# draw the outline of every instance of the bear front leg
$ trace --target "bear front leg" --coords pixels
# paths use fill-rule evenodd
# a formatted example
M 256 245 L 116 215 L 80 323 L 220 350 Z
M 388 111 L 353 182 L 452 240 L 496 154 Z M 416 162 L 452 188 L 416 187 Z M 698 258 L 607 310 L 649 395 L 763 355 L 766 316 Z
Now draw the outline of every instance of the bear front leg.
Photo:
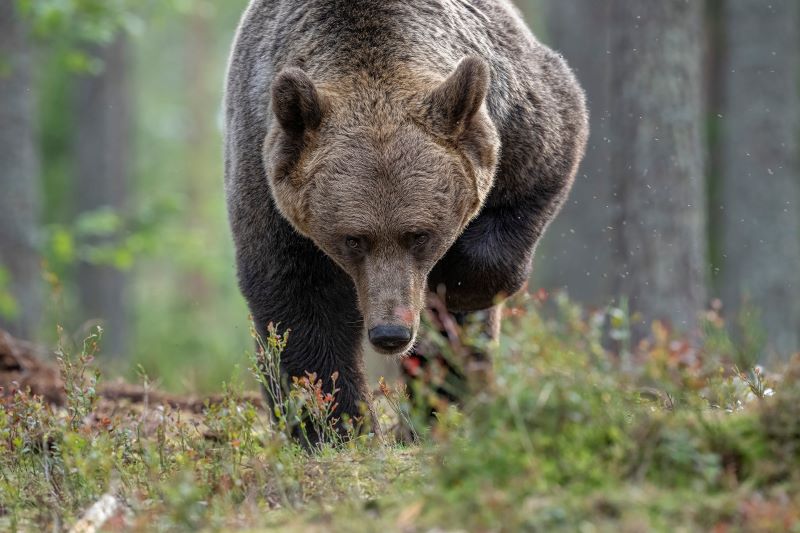
M 296 378 L 303 378 L 313 373 L 323 384 L 323 390 L 326 394 L 338 389 L 334 399 L 337 406 L 333 416 L 338 420 L 338 429 L 343 431 L 342 421 L 347 418 L 356 424 L 360 421 L 371 424 L 370 400 L 363 367 L 361 348 L 363 320 L 357 307 L 355 290 L 349 277 L 311 243 L 296 235 L 285 235 L 283 239 L 275 242 L 270 254 L 260 256 L 259 267 L 254 270 L 240 269 L 240 279 L 243 291 L 248 300 L 258 333 L 264 338 L 269 324 L 274 324 L 280 332 L 290 330 L 288 343 L 281 359 L 281 371 L 284 390 Z M 307 437 L 310 445 L 316 444 L 322 438 L 307 425 L 305 435 L 295 432 L 302 442 Z M 249 264 L 240 260 L 240 265 Z
M 541 231 L 534 223 L 525 224 L 524 218 L 529 218 L 530 214 L 515 215 L 506 211 L 498 213 L 487 209 L 471 224 L 434 268 L 429 277 L 429 289 L 444 299 L 450 312 L 468 312 L 490 309 L 523 288 L 530 274 L 533 252 Z
M 414 350 L 401 362 L 401 371 L 409 393 L 412 405 L 433 422 L 435 413 L 443 406 L 449 404 L 462 405 L 477 395 L 490 391 L 493 383 L 492 360 L 498 345 L 502 306 L 496 306 L 486 310 L 467 313 L 449 313 L 436 296 L 432 294 L 428 309 L 433 328 L 424 330 Z M 411 441 L 411 431 L 400 423 L 397 435 L 404 441 Z M 444 337 L 452 349 L 445 352 L 440 349 L 441 340 L 434 337 Z
M 466 354 L 465 372 L 470 391 L 477 393 L 487 390 L 492 384 L 492 372 L 493 354 L 499 344 L 502 310 L 503 305 L 499 304 L 488 309 L 473 312 L 452 314 L 455 320 L 462 330 L 462 336 Z

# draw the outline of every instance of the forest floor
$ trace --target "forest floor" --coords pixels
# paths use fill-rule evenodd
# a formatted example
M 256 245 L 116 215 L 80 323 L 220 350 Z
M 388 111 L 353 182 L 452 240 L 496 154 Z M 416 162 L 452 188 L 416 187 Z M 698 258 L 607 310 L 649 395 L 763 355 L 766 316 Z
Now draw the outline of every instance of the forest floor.
M 707 313 L 703 342 L 689 343 L 655 323 L 650 341 L 628 348 L 628 318 L 616 308 L 590 314 L 562 299 L 522 298 L 507 309 L 491 385 L 460 408 L 446 405 L 429 391 L 449 383 L 444 367 L 435 363 L 421 370 L 420 386 L 410 396 L 402 387 L 381 383 L 375 397 L 383 434 L 361 433 L 342 440 L 323 421 L 336 400 L 319 392 L 314 378 L 298 381 L 276 411 L 277 424 L 266 415 L 260 395 L 229 383 L 213 398 L 177 397 L 154 391 L 146 375 L 138 385 L 104 381 L 92 365 L 98 339 L 92 336 L 72 354 L 59 348 L 56 362 L 36 347 L 0 334 L 0 525 L 2 531 L 417 531 L 800 531 L 800 355 L 776 373 L 741 366 L 757 355 L 729 342 L 723 320 L 714 312 Z M 308 450 L 287 437 L 297 420 L 338 442 Z M 251 365 L 270 373 L 288 339 L 274 336 L 264 340 Z M 468 341 L 452 337 L 438 348 L 452 362 Z M 422 404 L 439 403 L 438 423 L 429 428 Z M 413 445 L 397 441 L 395 427 L 417 436 Z M 613 354 L 601 342 L 608 334 L 620 344 Z

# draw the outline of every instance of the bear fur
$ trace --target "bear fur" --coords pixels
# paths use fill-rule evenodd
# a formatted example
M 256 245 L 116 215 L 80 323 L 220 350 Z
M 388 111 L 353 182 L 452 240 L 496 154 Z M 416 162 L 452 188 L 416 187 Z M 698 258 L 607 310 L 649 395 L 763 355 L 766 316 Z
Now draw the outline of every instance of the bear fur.
M 528 279 L 536 243 L 565 200 L 584 152 L 588 129 L 584 94 L 562 58 L 536 40 L 508 0 L 253 0 L 242 19 L 230 60 L 225 103 L 225 185 L 241 290 L 262 336 L 270 322 L 293 332 L 281 365 L 285 376 L 302 376 L 311 371 L 327 381 L 337 372 L 339 415 L 358 416 L 369 399 L 360 350 L 365 330 L 383 353 L 400 354 L 410 351 L 428 291 L 440 293 L 451 311 L 466 312 L 487 309 L 520 290 Z M 374 331 L 410 332 L 395 342 L 375 341 Z

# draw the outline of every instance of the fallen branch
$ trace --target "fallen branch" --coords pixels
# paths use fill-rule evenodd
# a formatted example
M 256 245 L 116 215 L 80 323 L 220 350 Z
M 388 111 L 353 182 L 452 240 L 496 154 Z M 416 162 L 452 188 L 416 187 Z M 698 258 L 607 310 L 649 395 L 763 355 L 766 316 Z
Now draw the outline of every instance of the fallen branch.
M 64 385 L 56 365 L 46 362 L 47 352 L 40 347 L 28 342 L 16 339 L 7 332 L 0 330 L 0 387 L 3 391 L 3 395 L 9 394 L 16 390 L 30 390 L 32 394 L 42 397 L 46 401 L 53 404 L 60 405 L 64 404 Z

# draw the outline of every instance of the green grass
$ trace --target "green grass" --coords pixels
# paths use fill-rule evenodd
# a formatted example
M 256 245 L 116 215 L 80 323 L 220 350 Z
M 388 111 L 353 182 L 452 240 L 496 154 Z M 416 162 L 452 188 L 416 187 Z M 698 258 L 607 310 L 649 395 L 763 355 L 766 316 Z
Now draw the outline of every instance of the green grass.
M 278 427 L 244 398 L 239 385 L 226 385 L 224 399 L 196 415 L 155 405 L 108 405 L 94 392 L 96 375 L 89 368 L 94 338 L 87 343 L 83 357 L 61 356 L 69 402 L 63 409 L 52 408 L 20 391 L 7 398 L 0 408 L 0 530 L 70 529 L 103 495 L 112 495 L 120 506 L 106 530 L 177 531 L 187 530 L 370 531 L 800 531 L 800 359 L 774 375 L 757 368 L 744 373 L 734 369 L 740 354 L 724 334 L 725 325 L 713 312 L 708 316 L 706 341 L 694 348 L 656 323 L 651 342 L 636 347 L 621 359 L 601 346 L 605 324 L 622 328 L 614 337 L 626 337 L 620 312 L 588 314 L 562 299 L 545 302 L 530 299 L 516 302 L 507 313 L 491 386 L 461 408 L 441 406 L 440 422 L 431 428 L 425 426 L 402 390 L 384 385 L 389 397 L 377 401 L 382 420 L 388 427 L 402 419 L 413 421 L 420 442 L 411 445 L 394 442 L 391 431 L 354 437 L 308 452 L 286 436 L 300 419 L 325 431 L 326 398 L 318 404 L 312 380 L 298 384 L 281 402 Z M 272 337 L 250 363 L 265 368 L 279 356 L 283 339 Z

